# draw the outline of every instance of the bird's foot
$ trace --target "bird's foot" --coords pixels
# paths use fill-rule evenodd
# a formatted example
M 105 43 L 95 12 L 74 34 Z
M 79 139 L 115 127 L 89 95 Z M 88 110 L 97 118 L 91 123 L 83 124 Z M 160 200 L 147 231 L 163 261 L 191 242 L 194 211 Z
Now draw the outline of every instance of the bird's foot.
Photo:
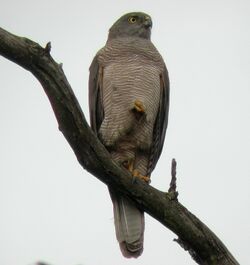
M 136 178 L 138 178 L 146 182 L 146 183 L 150 183 L 150 177 L 148 176 L 143 175 L 136 169 L 134 169 L 134 160 L 132 159 L 130 159 L 125 161 L 122 164 L 126 169 L 132 173 L 133 181 L 134 182 Z
M 137 112 L 141 113 L 145 113 L 145 108 L 143 104 L 140 100 L 136 99 L 134 103 L 134 108 Z
M 150 178 L 151 177 L 140 174 L 138 170 L 134 169 L 132 173 L 133 177 L 134 178 L 138 178 L 146 182 L 146 183 L 150 183 Z

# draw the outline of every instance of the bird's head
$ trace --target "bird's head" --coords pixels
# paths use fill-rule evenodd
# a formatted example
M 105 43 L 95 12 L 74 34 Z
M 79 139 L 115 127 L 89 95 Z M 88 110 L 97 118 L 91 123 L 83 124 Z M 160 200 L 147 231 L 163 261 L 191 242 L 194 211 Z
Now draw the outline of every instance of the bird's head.
M 111 39 L 119 37 L 138 37 L 148 39 L 150 39 L 151 34 L 152 22 L 151 17 L 148 15 L 144 13 L 140 12 L 133 12 L 124 15 L 117 20 L 112 26 L 109 31 L 109 39 Z

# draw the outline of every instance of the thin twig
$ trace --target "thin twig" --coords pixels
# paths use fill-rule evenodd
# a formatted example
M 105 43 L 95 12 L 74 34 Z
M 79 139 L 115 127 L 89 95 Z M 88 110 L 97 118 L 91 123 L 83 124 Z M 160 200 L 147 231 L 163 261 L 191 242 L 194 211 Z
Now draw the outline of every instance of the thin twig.
M 176 182 L 177 182 L 176 174 L 176 170 L 177 164 L 176 160 L 173 157 L 171 165 L 171 179 L 170 186 L 168 190 L 168 194 L 169 193 L 172 195 L 170 196 L 173 201 L 173 199 L 177 200 L 178 194 L 177 189 L 176 191 L 177 186 Z

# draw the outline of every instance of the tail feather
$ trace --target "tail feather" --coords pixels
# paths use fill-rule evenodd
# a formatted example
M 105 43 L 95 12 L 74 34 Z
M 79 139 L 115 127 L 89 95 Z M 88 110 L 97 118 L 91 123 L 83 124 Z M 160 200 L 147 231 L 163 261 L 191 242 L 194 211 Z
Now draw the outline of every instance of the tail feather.
M 110 192 L 113 203 L 114 216 L 116 235 L 118 242 L 119 242 L 121 251 L 124 256 L 128 258 L 134 257 L 135 258 L 141 255 L 143 250 L 144 228 L 144 213 L 137 208 L 134 203 L 127 199 L 112 192 Z

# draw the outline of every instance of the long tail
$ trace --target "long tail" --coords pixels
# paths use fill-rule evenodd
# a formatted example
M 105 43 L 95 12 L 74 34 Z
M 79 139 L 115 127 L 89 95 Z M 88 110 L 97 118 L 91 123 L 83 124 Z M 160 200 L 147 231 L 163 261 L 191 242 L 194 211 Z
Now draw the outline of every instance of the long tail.
M 127 199 L 123 197 L 116 194 L 110 190 L 110 194 L 113 202 L 114 220 L 115 224 L 116 236 L 120 246 L 121 251 L 125 258 L 129 258 L 133 257 L 136 258 L 141 255 L 143 251 L 144 231 L 144 213 L 135 207 L 134 203 Z

